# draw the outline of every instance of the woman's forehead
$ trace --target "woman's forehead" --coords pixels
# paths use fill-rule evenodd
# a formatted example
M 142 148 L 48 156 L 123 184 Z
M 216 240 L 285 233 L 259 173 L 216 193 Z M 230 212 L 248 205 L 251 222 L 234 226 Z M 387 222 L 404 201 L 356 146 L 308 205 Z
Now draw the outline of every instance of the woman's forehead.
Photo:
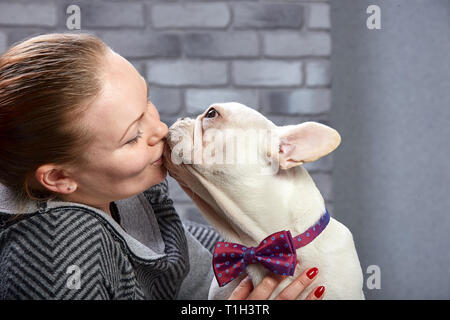
M 145 80 L 135 69 L 132 64 L 118 54 L 114 53 L 108 55 L 104 61 L 106 65 L 102 79 L 102 89 L 100 93 L 90 106 L 86 114 L 86 120 L 96 135 L 102 138 L 117 142 L 129 126 L 143 110 L 147 101 L 146 88 L 147 85 Z

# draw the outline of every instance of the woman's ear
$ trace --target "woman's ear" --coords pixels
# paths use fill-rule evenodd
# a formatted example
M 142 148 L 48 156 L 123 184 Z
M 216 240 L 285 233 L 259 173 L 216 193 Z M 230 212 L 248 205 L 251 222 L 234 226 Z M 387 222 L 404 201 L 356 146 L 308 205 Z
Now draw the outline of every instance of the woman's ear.
M 337 148 L 341 140 L 339 133 L 334 129 L 325 125 L 315 122 L 305 122 L 300 124 L 284 126 L 279 128 L 279 164 L 281 169 L 288 169 L 305 163 L 314 161 L 330 153 Z

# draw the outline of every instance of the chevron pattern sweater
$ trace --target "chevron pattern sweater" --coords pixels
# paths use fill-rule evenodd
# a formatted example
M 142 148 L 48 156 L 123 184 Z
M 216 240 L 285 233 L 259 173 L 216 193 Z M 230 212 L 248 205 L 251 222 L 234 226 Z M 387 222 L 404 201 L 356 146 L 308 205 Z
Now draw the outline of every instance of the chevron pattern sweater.
M 17 215 L 4 196 L 0 203 L 0 299 L 180 299 L 190 298 L 188 291 L 196 290 L 198 299 L 206 299 L 209 285 L 201 287 L 198 283 L 210 282 L 213 278 L 210 266 L 210 251 L 220 236 L 210 227 L 189 223 L 183 225 L 173 206 L 173 202 L 168 196 L 168 184 L 166 179 L 163 183 L 152 187 L 136 197 L 114 203 L 116 219 L 95 208 L 79 204 L 64 202 L 39 202 L 34 209 L 31 204 L 27 212 Z M 145 221 L 149 221 L 148 227 L 143 227 Z

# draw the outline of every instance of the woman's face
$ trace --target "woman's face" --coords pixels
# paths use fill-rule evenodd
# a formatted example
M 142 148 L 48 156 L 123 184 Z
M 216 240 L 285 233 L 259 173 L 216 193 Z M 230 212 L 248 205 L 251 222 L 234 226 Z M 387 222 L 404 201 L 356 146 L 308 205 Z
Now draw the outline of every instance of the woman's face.
M 168 173 L 160 160 L 162 155 L 165 141 L 162 139 L 167 135 L 168 127 L 160 119 L 157 109 L 148 98 L 148 89 L 146 80 L 142 77 L 128 61 L 111 50 L 105 57 L 104 61 L 105 65 L 102 91 L 89 106 L 84 119 L 84 123 L 95 136 L 95 142 L 89 146 L 87 154 L 83 155 L 87 164 L 83 167 L 72 170 L 71 175 L 76 186 L 76 191 L 69 195 L 71 201 L 80 202 L 103 208 L 111 201 L 127 198 L 140 193 L 152 186 L 163 181 Z

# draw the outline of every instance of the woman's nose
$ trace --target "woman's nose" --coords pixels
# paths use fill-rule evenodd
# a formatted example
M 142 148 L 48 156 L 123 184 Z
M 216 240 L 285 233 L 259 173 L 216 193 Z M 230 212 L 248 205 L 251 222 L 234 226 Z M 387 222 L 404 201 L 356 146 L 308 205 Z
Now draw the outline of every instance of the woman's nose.
M 153 131 L 149 138 L 149 145 L 155 145 L 161 141 L 168 133 L 168 128 L 166 124 L 160 121 L 159 122 Z

